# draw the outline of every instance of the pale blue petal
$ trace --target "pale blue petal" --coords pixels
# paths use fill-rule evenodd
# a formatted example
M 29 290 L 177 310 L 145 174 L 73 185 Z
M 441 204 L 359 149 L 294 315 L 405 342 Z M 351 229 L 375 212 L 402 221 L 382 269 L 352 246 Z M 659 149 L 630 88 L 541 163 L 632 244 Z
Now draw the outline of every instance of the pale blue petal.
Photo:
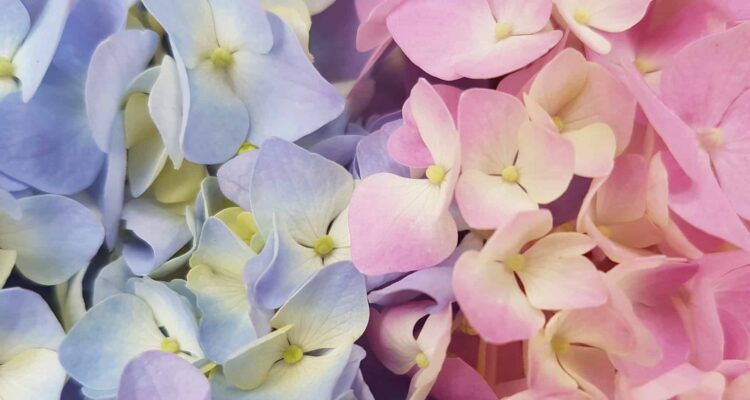
M 351 175 L 341 166 L 316 154 L 311 153 L 293 144 L 280 139 L 270 139 L 260 149 L 253 173 L 250 192 L 252 210 L 259 228 L 266 236 L 270 231 L 274 214 L 280 230 L 287 230 L 294 240 L 311 248 L 316 240 L 326 234 L 330 223 L 347 207 L 354 185 Z
M 246 1 L 226 0 L 209 0 L 211 5 L 218 43 L 222 47 L 235 50 L 245 49 L 258 53 L 268 53 L 274 45 L 274 40 L 269 20 L 259 1 L 255 0 Z
M 111 390 L 117 388 L 121 372 L 129 361 L 146 351 L 159 349 L 163 336 L 157 326 L 152 312 L 148 304 L 136 296 L 125 294 L 119 294 L 105 300 L 91 308 L 84 318 L 77 323 L 60 345 L 59 354 L 61 363 L 69 374 L 84 386 L 97 390 Z
M 7 400 L 24 400 L 28 399 L 39 400 L 54 400 L 59 399 L 66 377 L 65 371 L 59 364 L 56 352 L 45 348 L 34 348 L 26 350 L 0 365 L 0 398 Z
M 180 167 L 184 157 L 181 150 L 180 139 L 183 134 L 183 99 L 180 84 L 179 74 L 175 60 L 165 54 L 160 68 L 158 77 L 152 87 L 148 101 L 149 112 L 155 125 L 158 130 L 167 152 L 175 168 Z
M 266 242 L 260 255 L 250 260 L 247 266 L 248 281 L 251 285 L 250 295 L 252 296 L 252 303 L 263 309 L 275 309 L 284 304 L 291 294 L 313 275 L 323 267 L 323 261 L 312 249 L 302 246 L 293 240 L 286 230 L 274 228 Z
M 356 151 L 356 164 L 359 177 L 363 179 L 376 173 L 386 172 L 405 177 L 409 177 L 409 169 L 393 160 L 389 155 L 387 148 L 387 142 L 393 132 L 403 124 L 400 120 L 386 123 L 383 127 L 362 139 L 358 144 Z
M 208 176 L 201 183 L 201 189 L 196 198 L 195 207 L 195 226 L 203 226 L 207 218 L 217 213 L 226 207 L 226 199 L 221 193 L 219 181 L 216 177 Z M 195 235 L 199 238 L 201 232 L 198 230 Z
M 85 207 L 73 200 L 61 196 L 51 195 L 30 196 L 19 201 L 22 211 L 22 216 L 18 221 L 0 214 L 0 247 L 17 251 L 16 266 L 23 275 L 37 283 L 48 285 L 57 284 L 67 280 L 79 270 L 87 265 L 89 261 L 96 253 L 102 243 L 104 234 L 103 229 L 95 215 Z
M 54 65 L 71 76 L 84 78 L 92 56 L 97 46 L 110 35 L 124 28 L 127 16 L 127 4 L 120 0 L 79 0 L 72 9 L 53 60 Z
M 212 393 L 215 400 L 284 400 L 301 398 L 299 394 L 304 394 L 304 400 L 330 400 L 337 381 L 347 363 L 351 349 L 351 345 L 344 347 L 332 350 L 321 356 L 306 356 L 299 362 L 291 365 L 281 362 L 276 363 L 270 370 L 267 378 L 259 388 L 248 391 L 244 391 L 232 386 L 227 382 L 226 377 L 218 373 L 211 378 Z
M 101 151 L 108 152 L 110 145 L 111 136 L 116 133 L 113 129 L 113 125 L 116 121 L 116 115 L 120 113 L 123 100 L 129 85 L 144 69 L 152 57 L 159 39 L 154 31 L 146 30 L 126 30 L 115 33 L 98 45 L 92 56 L 88 70 L 85 87 L 85 94 L 88 122 L 94 139 Z
M 126 265 L 122 257 L 119 257 L 101 269 L 94 281 L 92 302 L 95 305 L 108 298 L 117 294 L 126 293 L 127 285 L 127 281 L 131 278 L 135 276 Z
M 20 218 L 22 214 L 22 210 L 20 205 L 12 194 L 4 190 L 0 189 L 0 213 L 3 213 L 16 220 Z
M 16 69 L 16 76 L 20 81 L 23 102 L 28 102 L 35 94 L 52 60 L 62 36 L 64 27 L 68 16 L 69 2 L 61 1 L 36 1 L 35 8 L 43 5 L 43 9 L 34 10 L 29 7 L 30 1 L 26 0 L 26 7 L 31 17 L 31 29 L 13 58 Z
M 124 240 L 122 253 L 127 264 L 136 275 L 147 275 L 168 260 L 190 240 L 193 236 L 187 224 L 185 216 L 178 213 L 174 210 L 158 204 L 147 198 L 131 200 L 126 204 L 123 213 L 126 229 L 132 232 L 134 237 Z
M 348 134 L 343 135 L 338 135 L 323 140 L 310 147 L 310 151 L 320 155 L 346 168 L 351 164 L 354 158 L 356 149 L 359 142 L 363 137 L 362 135 Z
M 189 352 L 196 360 L 203 357 L 203 352 L 198 341 L 198 327 L 193 308 L 189 300 L 175 292 L 164 283 L 146 278 L 132 278 L 127 284 L 129 292 L 139 297 L 149 305 L 156 323 L 167 331 L 169 337 L 177 339 L 181 350 Z
M 164 28 L 169 35 L 171 40 L 183 58 L 188 68 L 193 68 L 201 61 L 207 58 L 212 50 L 218 46 L 212 13 L 211 6 L 208 0 L 144 0 L 143 3 L 148 10 Z
M 128 363 L 124 370 L 120 380 L 119 390 L 117 396 L 118 400 L 170 400 L 174 399 L 187 400 L 207 400 L 211 398 L 209 385 L 208 381 L 201 371 L 185 360 L 175 355 L 159 351 L 149 351 Z
M 294 141 L 314 131 L 340 115 L 344 109 L 344 100 L 334 87 L 321 77 L 310 62 L 293 32 L 276 15 L 268 15 L 273 30 L 274 42 L 273 49 L 267 54 L 259 54 L 244 50 L 237 51 L 234 55 L 236 65 L 231 71 L 235 85 L 235 90 L 246 106 L 250 117 L 250 129 L 249 142 L 262 145 L 265 140 L 272 137 L 280 137 L 290 141 Z M 285 118 L 285 115 L 294 117 Z
M 418 271 L 406 276 L 404 278 L 381 289 L 370 292 L 368 296 L 370 302 L 384 306 L 390 306 L 405 303 L 423 295 L 427 295 L 437 302 L 431 309 L 436 311 L 441 309 L 453 302 L 455 298 L 452 287 L 452 278 L 453 270 L 452 266 L 439 266 Z
M 342 397 L 348 392 L 352 393 L 352 388 L 358 375 L 360 374 L 360 364 L 367 354 L 363 348 L 357 345 L 353 345 L 349 358 L 344 369 L 337 382 L 333 392 L 333 397 L 334 399 Z
M 250 122 L 247 110 L 241 100 L 234 92 L 227 81 L 225 71 L 217 70 L 210 61 L 204 61 L 195 68 L 187 70 L 187 76 L 189 87 L 190 104 L 186 127 L 182 141 L 182 149 L 187 160 L 203 164 L 215 164 L 224 162 L 233 156 L 247 137 Z
M 28 32 L 30 27 L 30 17 L 26 9 L 20 0 L 0 0 L 0 10 L 4 10 L 0 15 L 0 56 L 8 59 L 12 59 L 19 45 L 22 43 Z
M 245 210 L 251 210 L 250 199 L 250 186 L 255 162 L 259 153 L 258 151 L 248 151 L 237 156 L 231 159 L 222 165 L 218 171 L 217 176 L 221 190 L 227 198 Z
M 0 146 L 0 171 L 14 179 L 46 192 L 62 194 L 71 194 L 76 193 L 90 186 L 99 173 L 105 156 L 97 147 L 92 138 L 86 122 L 82 81 L 71 78 L 53 67 L 49 70 L 42 85 L 30 103 L 23 103 L 17 94 L 8 95 L 0 104 Z
M 113 249 L 119 236 L 119 230 L 123 207 L 125 186 L 126 166 L 126 154 L 124 130 L 122 119 L 122 114 L 118 114 L 112 128 L 114 132 L 101 174 L 90 190 L 102 215 L 102 220 L 105 230 L 105 241 L 108 248 Z
M 363 333 L 369 320 L 369 308 L 366 296 L 364 278 L 349 262 L 340 262 L 324 268 L 294 294 L 272 319 L 272 326 L 276 328 L 288 325 L 294 326 L 289 333 L 290 342 L 298 344 L 307 350 L 339 348 L 353 344 Z
M 12 192 L 16 192 L 25 190 L 30 188 L 29 186 L 18 181 L 0 172 L 0 188 L 7 191 Z
M 211 267 L 213 270 L 224 275 L 236 278 L 241 279 L 243 273 L 243 269 L 248 260 L 255 255 L 252 249 L 235 234 L 219 219 L 215 217 L 210 217 L 205 223 L 202 229 L 201 238 L 197 247 L 190 260 L 191 266 L 204 265 Z
M 24 350 L 32 348 L 44 348 L 52 350 L 56 350 L 64 337 L 64 333 L 60 324 L 45 301 L 37 294 L 29 290 L 18 288 L 0 289 L 0 365 L 6 362 Z
M 258 337 L 249 315 L 250 309 L 245 284 L 242 278 L 242 272 L 247 261 L 255 253 L 219 220 L 212 217 L 204 225 L 198 247 L 191 258 L 192 268 L 188 275 L 188 286 L 197 297 L 197 303 L 202 315 L 200 323 L 200 342 L 208 358 L 218 363 L 223 363 L 232 354 Z
M 292 326 L 288 325 L 274 331 L 250 343 L 231 357 L 223 366 L 223 371 L 228 381 L 233 385 L 245 390 L 254 389 L 264 384 L 270 371 L 283 357 L 284 352 L 289 345 L 288 334 Z

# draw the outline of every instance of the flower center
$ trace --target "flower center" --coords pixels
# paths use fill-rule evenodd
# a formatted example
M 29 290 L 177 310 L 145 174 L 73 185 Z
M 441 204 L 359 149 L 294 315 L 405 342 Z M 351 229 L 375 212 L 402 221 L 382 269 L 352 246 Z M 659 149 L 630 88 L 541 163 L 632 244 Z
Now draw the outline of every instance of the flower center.
M 497 41 L 502 40 L 511 36 L 513 32 L 513 27 L 510 23 L 504 22 L 498 22 L 495 26 L 495 37 Z
M 163 351 L 170 353 L 176 353 L 180 352 L 180 347 L 179 343 L 176 338 L 169 337 L 165 337 L 162 341 L 160 345 L 160 349 Z
M 656 67 L 650 62 L 647 60 L 643 58 L 638 57 L 633 61 L 634 65 L 639 72 L 644 75 L 648 73 L 656 71 Z
M 283 359 L 285 363 L 290 364 L 294 364 L 300 361 L 304 357 L 304 353 L 301 347 L 292 344 L 284 351 L 283 355 Z
M 328 235 L 324 235 L 315 241 L 313 247 L 316 253 L 320 256 L 325 256 L 332 252 L 334 248 L 335 243 L 332 237 Z
M 724 138 L 723 131 L 719 128 L 711 128 L 697 134 L 702 147 L 707 150 L 711 150 L 723 144 Z
M 511 165 L 506 167 L 501 171 L 501 176 L 504 181 L 511 183 L 516 183 L 519 179 L 519 174 L 518 170 L 515 166 Z
M 611 237 L 612 232 L 610 227 L 606 225 L 597 225 L 597 228 L 604 237 L 609 238 Z
M 508 257 L 505 261 L 505 265 L 510 269 L 515 272 L 519 272 L 523 270 L 525 266 L 525 258 L 521 253 L 517 253 Z
M 246 141 L 242 143 L 237 152 L 238 155 L 245 153 L 249 151 L 258 149 L 258 147 L 247 141 Z
M 551 345 L 553 350 L 556 354 L 563 354 L 567 353 L 570 349 L 570 343 L 567 341 L 559 337 L 555 336 L 556 337 L 553 337 L 551 341 Z
M 0 78 L 9 78 L 14 76 L 15 72 L 15 68 L 11 61 L 10 60 L 6 58 L 0 57 Z
M 234 59 L 233 54 L 226 49 L 221 47 L 217 47 L 219 48 L 214 49 L 211 54 L 210 58 L 214 66 L 218 68 L 226 68 L 232 65 Z
M 429 365 L 429 360 L 426 355 L 422 352 L 421 352 L 416 355 L 415 360 L 416 363 L 419 368 L 423 369 L 428 367 Z
M 566 126 L 565 123 L 561 117 L 557 116 L 556 116 L 552 118 L 554 124 L 558 130 L 558 131 L 562 132 Z
M 576 22 L 583 25 L 587 25 L 589 23 L 590 19 L 590 15 L 586 10 L 582 9 L 578 9 L 574 14 L 574 18 Z
M 446 171 L 444 168 L 438 165 L 432 165 L 426 169 L 426 176 L 430 183 L 437 185 L 441 184 L 445 180 Z

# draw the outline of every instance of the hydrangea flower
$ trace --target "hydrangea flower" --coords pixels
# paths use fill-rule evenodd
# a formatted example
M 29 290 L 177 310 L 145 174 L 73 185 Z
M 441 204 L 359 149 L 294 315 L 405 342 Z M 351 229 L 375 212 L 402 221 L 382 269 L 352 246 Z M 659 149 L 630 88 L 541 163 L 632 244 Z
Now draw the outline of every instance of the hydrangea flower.
M 368 312 L 363 278 L 349 263 L 341 262 L 322 270 L 307 282 L 276 313 L 271 320 L 273 331 L 236 352 L 224 365 L 223 374 L 215 374 L 211 382 L 214 394 L 220 398 L 261 399 L 285 399 L 303 391 L 309 399 L 330 399 L 336 383 L 344 369 L 352 351 L 354 341 L 363 333 L 367 324 Z
M 519 214 L 497 229 L 480 251 L 466 251 L 456 263 L 453 279 L 456 298 L 474 329 L 489 341 L 500 343 L 531 338 L 544 324 L 544 316 L 541 310 L 560 310 L 593 307 L 600 305 L 607 301 L 608 295 L 604 282 L 592 263 L 583 255 L 596 245 L 588 236 L 571 232 L 557 232 L 546 235 L 552 230 L 552 216 L 547 210 L 539 210 Z M 523 292 L 516 280 L 523 282 Z M 529 246 L 529 242 L 539 239 Z
M 289 140 L 294 140 L 313 131 L 334 118 L 344 109 L 341 98 L 330 85 L 314 70 L 290 29 L 275 16 L 266 14 L 257 0 L 239 3 L 219 0 L 174 1 L 170 0 L 148 0 L 143 3 L 166 30 L 179 58 L 180 84 L 183 95 L 184 129 L 180 141 L 186 158 L 197 163 L 217 163 L 225 161 L 235 154 L 245 140 L 258 144 L 271 137 L 281 136 Z M 277 118 L 276 112 L 282 108 L 293 114 L 296 118 Z M 223 132 L 218 138 L 209 134 L 216 131 Z
M 7 196 L 0 206 L 0 283 L 4 284 L 14 265 L 23 276 L 39 284 L 50 285 L 62 283 L 84 268 L 96 253 L 103 240 L 103 229 L 93 213 L 82 205 L 70 199 L 55 195 L 47 195 L 31 196 L 17 200 L 7 193 L 0 190 L 0 197 Z
M 17 0 L 4 0 L 0 6 L 3 10 L 0 26 L 4 27 L 0 33 L 0 100 L 12 92 L 19 91 L 21 99 L 25 102 L 30 101 L 39 87 L 52 60 L 61 37 L 69 12 L 69 3 L 64 1 L 48 0 L 37 2 L 32 2 Z
M 87 389 L 110 396 L 117 393 L 121 374 L 131 360 L 150 350 L 159 350 L 176 354 L 192 362 L 202 360 L 203 354 L 198 337 L 198 327 L 193 309 L 187 300 L 163 283 L 144 278 L 134 278 L 128 281 L 128 293 L 119 294 L 109 297 L 90 309 L 86 314 L 71 330 L 60 345 L 60 362 L 69 374 Z
M 16 288 L 0 289 L 0 383 L 0 394 L 3 399 L 13 400 L 30 399 L 50 400 L 59 398 L 66 378 L 65 371 L 58 360 L 57 349 L 64 337 L 64 333 L 59 323 L 43 299 L 37 294 L 25 289 Z
M 432 266 L 448 257 L 457 244 L 457 225 L 448 210 L 460 169 L 460 148 L 458 136 L 451 113 L 437 92 L 424 80 L 420 80 L 412 90 L 410 100 L 412 113 L 418 130 L 421 146 L 426 146 L 431 164 L 425 170 L 423 178 L 415 179 L 402 177 L 387 173 L 380 173 L 369 176 L 358 185 L 352 197 L 349 214 L 349 224 L 352 241 L 352 255 L 354 264 L 361 271 L 368 274 L 416 270 Z M 423 250 L 419 252 L 412 252 L 415 247 Z

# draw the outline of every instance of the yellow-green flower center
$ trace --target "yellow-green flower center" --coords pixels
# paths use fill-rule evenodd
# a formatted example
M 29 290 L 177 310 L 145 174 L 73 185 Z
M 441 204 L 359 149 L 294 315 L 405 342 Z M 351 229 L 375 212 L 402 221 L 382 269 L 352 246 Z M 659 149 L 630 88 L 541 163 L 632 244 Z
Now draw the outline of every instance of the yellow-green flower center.
M 257 149 L 258 147 L 247 141 L 246 141 L 242 143 L 237 152 L 238 155 L 241 154 L 245 153 L 249 151 Z
M 292 344 L 284 351 L 283 355 L 283 359 L 285 363 L 290 364 L 294 364 L 300 361 L 304 357 L 304 352 L 301 347 Z
M 723 144 L 724 138 L 723 131 L 719 128 L 710 128 L 698 134 L 699 140 L 703 148 L 707 150 L 711 150 Z
M 423 369 L 428 367 L 429 365 L 429 360 L 426 355 L 422 352 L 421 352 L 416 355 L 415 360 L 416 363 L 419 368 Z
M 505 265 L 510 269 L 515 272 L 519 272 L 523 270 L 525 266 L 525 258 L 521 253 L 517 253 L 508 257 L 505 261 Z
M 226 49 L 221 47 L 217 47 L 211 54 L 210 58 L 214 66 L 218 68 L 226 68 L 232 65 L 234 61 L 234 57 L 232 53 Z
M 551 345 L 553 350 L 556 354 L 563 354 L 567 353 L 570 349 L 570 343 L 562 338 L 556 336 L 554 337 L 553 337 L 551 341 Z
M 320 256 L 325 256 L 331 253 L 334 249 L 335 245 L 334 241 L 332 237 L 328 235 L 324 235 L 315 241 L 313 248 L 316 253 Z
M 180 346 L 178 341 L 174 338 L 170 337 L 165 337 L 162 341 L 160 345 L 160 349 L 163 351 L 171 353 L 178 353 L 180 350 Z
M 561 117 L 557 116 L 556 116 L 552 118 L 554 124 L 558 130 L 559 132 L 563 132 L 563 131 L 565 127 L 565 123 Z
M 511 183 L 516 183 L 519 179 L 519 174 L 518 170 L 515 166 L 511 165 L 506 167 L 501 171 L 501 176 L 504 181 Z
M 13 77 L 15 74 L 15 68 L 11 61 L 10 60 L 6 58 L 0 57 L 0 78 L 6 78 Z
M 504 22 L 498 22 L 495 26 L 495 37 L 497 41 L 502 40 L 511 36 L 513 32 L 513 27 L 510 23 Z
M 576 22 L 583 25 L 587 25 L 590 21 L 590 15 L 587 10 L 579 9 L 574 13 L 574 18 Z
M 634 65 L 638 71 L 645 75 L 645 74 L 656 71 L 656 68 L 652 63 L 645 59 L 639 57 L 634 60 Z
M 438 165 L 432 165 L 426 169 L 426 176 L 430 183 L 437 185 L 441 184 L 444 180 L 447 172 L 444 168 Z

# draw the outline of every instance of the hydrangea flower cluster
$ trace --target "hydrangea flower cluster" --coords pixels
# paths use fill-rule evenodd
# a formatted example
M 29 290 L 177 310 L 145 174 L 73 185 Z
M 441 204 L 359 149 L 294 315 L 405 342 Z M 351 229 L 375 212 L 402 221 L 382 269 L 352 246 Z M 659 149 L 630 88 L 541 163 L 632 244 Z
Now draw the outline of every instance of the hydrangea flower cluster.
M 739 0 L 0 0 L 0 399 L 237 400 L 492 400 L 496 399 L 741 400 L 750 398 L 750 4 Z

